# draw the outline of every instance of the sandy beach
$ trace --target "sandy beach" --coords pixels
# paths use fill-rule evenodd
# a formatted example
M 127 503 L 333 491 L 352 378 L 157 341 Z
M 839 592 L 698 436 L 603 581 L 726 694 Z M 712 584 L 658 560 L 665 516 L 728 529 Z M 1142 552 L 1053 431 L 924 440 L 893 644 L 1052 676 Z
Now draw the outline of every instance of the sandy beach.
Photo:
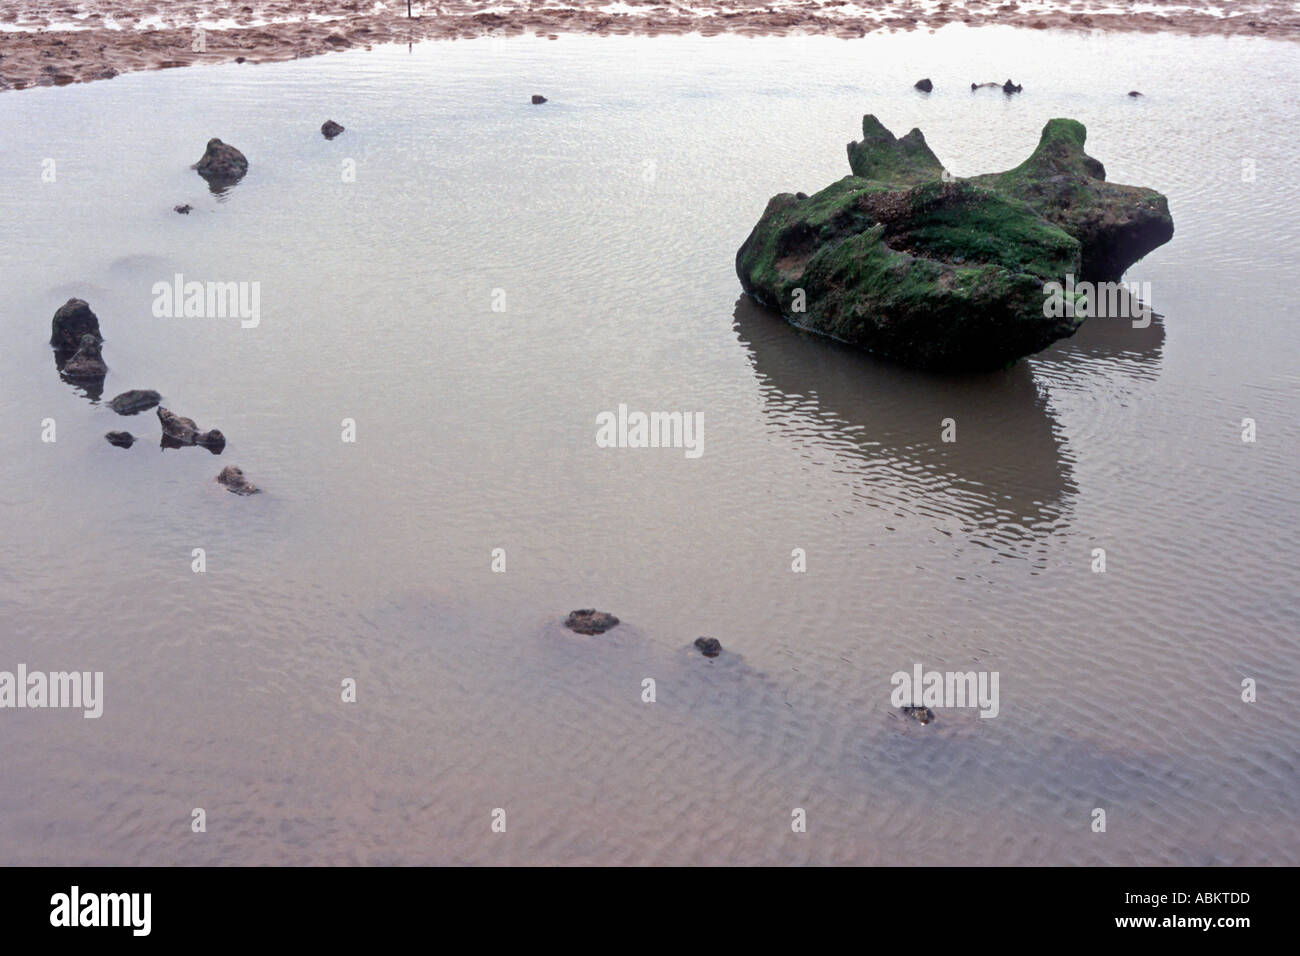
M 408 17 L 406 0 L 313 0 L 267 0 L 167 3 L 145 0 L 88 0 L 79 4 L 57 0 L 20 0 L 0 12 L 0 90 L 108 79 L 121 73 L 205 63 L 281 61 L 379 44 L 528 32 L 550 37 L 577 32 L 604 34 L 733 33 L 751 35 L 814 33 L 856 37 L 879 31 L 934 30 L 954 22 L 975 26 L 998 24 L 1040 29 L 1169 32 L 1197 35 L 1258 36 L 1295 40 L 1300 37 L 1300 9 L 1284 0 L 1243 0 L 1230 5 L 1162 0 L 1128 4 L 1104 0 L 1021 2 L 922 0 L 739 0 L 680 3 L 651 0 L 598 0 L 413 3 Z

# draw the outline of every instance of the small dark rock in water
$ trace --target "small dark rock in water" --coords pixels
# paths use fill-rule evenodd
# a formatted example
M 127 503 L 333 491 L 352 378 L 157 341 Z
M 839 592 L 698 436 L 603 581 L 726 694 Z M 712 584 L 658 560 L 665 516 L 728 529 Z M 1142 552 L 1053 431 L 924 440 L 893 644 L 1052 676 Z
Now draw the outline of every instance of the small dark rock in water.
M 711 658 L 719 656 L 722 649 L 720 642 L 716 638 L 708 637 L 699 637 L 694 641 L 694 646 L 700 650 L 704 656 Z
M 134 443 L 135 439 L 131 433 L 123 431 L 109 431 L 105 436 L 110 443 L 118 447 L 129 448 Z
M 971 90 L 973 91 L 984 88 L 997 88 L 1001 85 L 995 82 L 977 83 L 971 82 Z
M 236 466 L 231 465 L 225 467 L 221 473 L 217 476 L 216 481 L 224 485 L 230 492 L 241 495 L 248 495 L 260 493 L 260 489 L 248 482 L 240 468 Z
M 332 120 L 327 120 L 321 127 L 321 132 L 324 137 L 331 140 L 344 131 L 345 128 Z
M 157 412 L 163 431 L 162 446 L 166 448 L 177 448 L 190 445 L 202 445 L 214 454 L 219 454 L 226 444 L 224 436 L 217 428 L 206 432 L 200 432 L 195 422 L 191 419 L 179 416 L 160 405 Z
M 52 322 L 52 335 L 50 343 L 59 352 L 69 355 L 78 350 L 83 335 L 90 334 L 102 340 L 98 319 L 85 301 L 77 298 L 71 298 L 55 312 Z
M 933 85 L 929 78 L 925 78 L 918 81 L 913 85 L 915 89 L 928 93 L 932 91 Z
M 246 58 L 244 56 L 240 56 L 235 58 L 236 63 L 242 63 L 246 62 Z
M 547 102 L 547 98 L 545 96 L 533 94 L 531 98 L 532 105 L 539 105 Z
M 78 380 L 88 380 L 103 379 L 107 372 L 107 367 L 102 358 L 101 349 L 101 340 L 93 334 L 87 333 L 82 336 L 79 349 L 65 364 L 61 371 L 66 378 Z
M 158 392 L 151 390 L 131 390 L 120 394 L 109 402 L 109 406 L 117 413 L 123 415 L 133 415 L 151 408 L 159 404 L 161 397 Z
M 1018 93 L 1022 91 L 1022 86 L 1014 83 L 1009 79 L 1003 84 L 1002 88 L 1004 93 L 1009 94 Z
M 191 212 L 193 207 L 189 204 L 179 204 L 174 207 L 174 212 L 181 214 L 187 214 Z
M 1127 95 L 1132 98 L 1142 97 L 1144 95 L 1138 91 L 1130 91 Z
M 193 420 L 177 415 L 164 407 L 160 406 L 157 411 L 164 435 L 188 444 L 194 443 L 198 433 L 197 425 Z
M 232 184 L 244 176 L 249 165 L 245 156 L 236 148 L 224 143 L 218 137 L 208 140 L 203 157 L 192 167 L 202 176 L 211 182 Z
M 936 718 L 933 712 L 929 707 L 909 705 L 901 708 L 904 715 L 910 717 L 915 720 L 924 725 L 931 722 Z
M 612 628 L 620 623 L 618 618 L 611 614 L 593 609 L 582 609 L 572 611 L 568 616 L 565 622 L 566 627 L 580 634 L 591 635 L 600 634 Z

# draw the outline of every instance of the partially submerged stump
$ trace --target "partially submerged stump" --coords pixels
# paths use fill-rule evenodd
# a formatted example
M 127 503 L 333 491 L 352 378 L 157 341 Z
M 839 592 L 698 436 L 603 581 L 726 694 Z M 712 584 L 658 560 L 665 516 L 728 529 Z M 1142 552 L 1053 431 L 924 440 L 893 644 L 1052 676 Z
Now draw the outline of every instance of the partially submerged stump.
M 232 185 L 246 174 L 249 164 L 245 156 L 236 148 L 213 137 L 207 143 L 204 154 L 193 167 L 200 175 L 214 185 Z
M 901 708 L 901 712 L 906 716 L 924 725 L 934 721 L 935 717 L 933 712 L 929 707 L 910 705 L 906 705 Z
M 162 446 L 166 448 L 176 448 L 193 445 L 197 445 L 205 447 L 214 454 L 219 454 L 224 448 L 226 441 L 223 434 L 218 430 L 201 431 L 193 420 L 176 414 L 164 407 L 158 406 L 157 413 L 163 432 Z
M 722 647 L 719 640 L 715 638 L 702 636 L 695 640 L 694 645 L 705 656 L 711 658 L 717 657 L 721 653 Z
M 118 414 L 126 416 L 134 415 L 154 407 L 160 403 L 161 395 L 153 390 L 129 390 L 118 395 L 109 402 L 109 407 Z
M 774 197 L 738 253 L 735 267 L 745 292 L 778 309 L 794 324 L 913 366 L 951 372 L 1000 369 L 1075 332 L 1083 317 L 1047 314 L 1043 286 L 1071 275 L 1089 281 L 1117 280 L 1129 265 L 1173 236 L 1166 198 L 1154 190 L 1106 183 L 1103 165 L 1083 151 L 1085 128 L 1074 119 L 1049 120 L 1033 155 L 1013 170 L 958 180 L 948 174 L 917 128 L 897 139 L 872 115 L 863 118 L 863 140 L 847 146 L 852 174 L 809 197 L 786 193 Z
M 53 317 L 50 344 L 66 357 L 77 351 L 84 335 L 90 334 L 98 339 L 102 339 L 98 318 L 83 299 L 71 298 L 56 311 Z
M 230 492 L 240 495 L 248 495 L 260 493 L 260 489 L 249 482 L 240 468 L 234 465 L 230 465 L 225 467 L 215 480 L 225 486 Z
M 619 619 L 611 614 L 593 609 L 579 609 L 571 612 L 565 620 L 565 626 L 576 633 L 587 635 L 594 635 L 603 633 L 620 623 Z
M 77 381 L 102 381 L 106 375 L 108 370 L 102 356 L 102 342 L 95 334 L 87 333 L 82 336 L 78 350 L 62 367 L 61 372 L 66 379 Z

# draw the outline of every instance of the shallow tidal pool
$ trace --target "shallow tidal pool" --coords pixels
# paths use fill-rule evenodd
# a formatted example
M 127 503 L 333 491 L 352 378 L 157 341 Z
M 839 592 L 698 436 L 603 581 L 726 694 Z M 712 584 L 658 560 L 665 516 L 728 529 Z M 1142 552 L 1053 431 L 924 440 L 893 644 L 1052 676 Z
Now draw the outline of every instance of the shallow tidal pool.
M 103 671 L 103 716 L 17 709 L 0 715 L 0 862 L 30 864 L 437 863 L 1300 864 L 1296 453 L 1300 170 L 1292 45 L 1270 41 L 952 29 L 861 38 L 591 37 L 489 39 L 377 48 L 288 63 L 187 68 L 0 95 L 0 330 L 0 669 Z M 1003 373 L 949 378 L 910 372 L 798 332 L 740 296 L 733 256 L 773 193 L 817 190 L 841 177 L 865 112 L 900 135 L 916 125 L 955 176 L 1007 169 L 1027 157 L 1049 117 L 1078 118 L 1110 179 L 1166 193 L 1177 232 L 1125 276 L 1149 287 L 1157 317 L 1147 328 L 1102 320 Z M 998 717 L 953 709 L 924 727 L 890 705 L 890 675 L 914 666 L 999 673 Z M 59 380 L 47 341 L 50 316 L 70 295 L 86 299 L 100 318 L 109 375 L 100 399 Z M 702 451 L 600 447 L 597 418 L 620 408 L 700 415 Z M 256 283 L 259 320 L 158 315 L 156 285 L 185 281 Z M 167 407 L 227 436 L 223 453 L 159 447 L 157 418 L 116 416 L 104 401 L 134 387 L 158 389 Z M 217 195 L 190 168 L 212 136 L 240 147 L 252 164 L 243 182 Z M 598 637 L 563 630 L 568 610 L 612 610 L 624 623 Z M 212 481 L 225 464 L 238 464 L 264 494 L 240 499 Z M 102 437 L 121 427 L 143 439 L 125 451 Z M 713 661 L 691 647 L 704 634 L 723 644 Z M 968 89 L 1012 77 L 1023 93 Z M 327 118 L 347 127 L 333 142 L 317 131 Z M 206 810 L 207 833 L 191 832 L 192 809 Z

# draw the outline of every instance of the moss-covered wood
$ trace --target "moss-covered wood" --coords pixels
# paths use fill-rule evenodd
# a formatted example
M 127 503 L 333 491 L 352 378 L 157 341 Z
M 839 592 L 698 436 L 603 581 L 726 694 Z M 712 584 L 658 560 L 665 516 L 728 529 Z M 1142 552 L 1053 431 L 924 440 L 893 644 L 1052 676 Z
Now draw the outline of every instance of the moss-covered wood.
M 1088 274 L 1088 255 L 1112 270 L 1134 247 L 1159 237 L 1150 224 L 1169 220 L 1165 199 L 1152 191 L 1106 184 L 1099 163 L 1082 153 L 1083 127 L 1070 119 L 1050 122 L 1034 155 L 1014 171 L 952 182 L 918 130 L 897 139 L 871 115 L 863 118 L 863 140 L 848 145 L 852 174 L 811 196 L 784 194 L 774 197 L 737 255 L 737 272 L 747 293 L 779 309 L 791 322 L 914 366 L 947 370 L 977 370 L 1003 367 L 1074 332 L 1081 319 L 1046 314 L 1043 282 Z

